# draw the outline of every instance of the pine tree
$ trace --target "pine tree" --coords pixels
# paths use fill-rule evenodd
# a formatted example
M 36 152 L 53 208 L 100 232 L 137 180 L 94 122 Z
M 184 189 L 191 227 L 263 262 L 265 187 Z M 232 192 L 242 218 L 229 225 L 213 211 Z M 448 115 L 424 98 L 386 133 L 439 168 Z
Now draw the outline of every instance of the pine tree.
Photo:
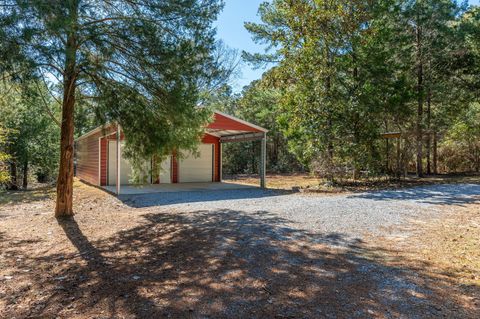
M 0 186 L 4 184 L 8 183 L 9 179 L 8 168 L 8 162 L 10 158 L 10 157 L 7 153 L 5 148 L 6 142 L 6 138 L 7 132 L 5 128 L 0 127 Z
M 164 154 L 175 147 L 191 149 L 196 145 L 203 124 L 208 118 L 208 112 L 196 108 L 199 90 L 218 74 L 218 65 L 212 54 L 214 47 L 214 31 L 212 24 L 222 6 L 221 0 L 175 0 L 157 1 L 153 0 L 123 1 L 64 0 L 60 1 L 30 0 L 3 0 L 0 5 L 0 70 L 14 80 L 39 79 L 60 88 L 51 93 L 61 102 L 61 128 L 60 157 L 55 216 L 72 216 L 74 118 L 75 108 L 80 99 L 94 100 L 95 113 L 103 122 L 116 121 L 120 123 L 127 137 L 128 154 L 145 158 L 154 154 Z
M 55 171 L 58 167 L 58 141 L 60 133 L 59 112 L 55 107 L 53 99 L 47 96 L 45 86 L 32 80 L 22 85 L 15 84 L 4 80 L 0 85 L 0 112 L 2 116 L 0 120 L 0 126 L 8 129 L 7 137 L 11 168 L 11 181 L 16 180 L 17 170 L 21 171 L 22 181 L 22 186 L 25 190 L 28 185 L 28 178 L 31 173 L 35 173 L 41 179 L 47 179 L 56 175 Z

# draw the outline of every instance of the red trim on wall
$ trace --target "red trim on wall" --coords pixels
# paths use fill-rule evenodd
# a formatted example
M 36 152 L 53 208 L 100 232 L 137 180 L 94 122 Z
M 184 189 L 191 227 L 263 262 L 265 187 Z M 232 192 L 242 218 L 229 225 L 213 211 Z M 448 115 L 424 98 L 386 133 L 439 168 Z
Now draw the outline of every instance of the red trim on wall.
M 236 130 L 254 132 L 262 132 L 262 131 L 256 128 L 252 127 L 240 122 L 234 120 L 217 113 L 215 113 L 214 116 L 214 121 L 207 126 L 207 128 L 211 129 L 228 130 Z
M 171 165 L 171 173 L 172 178 L 171 182 L 174 183 L 178 183 L 178 161 L 177 156 L 175 150 L 172 154 Z
M 214 168 L 213 181 L 215 182 L 219 182 L 220 180 L 220 138 L 207 134 L 206 133 L 202 139 L 202 143 L 207 144 L 214 144 Z

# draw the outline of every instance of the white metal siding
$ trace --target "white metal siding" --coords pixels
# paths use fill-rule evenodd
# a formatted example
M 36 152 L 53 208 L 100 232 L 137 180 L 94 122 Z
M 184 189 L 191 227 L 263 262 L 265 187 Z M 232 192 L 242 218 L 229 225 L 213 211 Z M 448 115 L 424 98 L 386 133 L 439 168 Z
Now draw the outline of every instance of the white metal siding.
M 199 156 L 195 158 L 194 154 L 189 154 L 183 159 L 179 160 L 179 170 L 178 168 L 179 181 L 180 183 L 189 182 L 213 182 L 213 144 L 201 144 L 198 148 Z

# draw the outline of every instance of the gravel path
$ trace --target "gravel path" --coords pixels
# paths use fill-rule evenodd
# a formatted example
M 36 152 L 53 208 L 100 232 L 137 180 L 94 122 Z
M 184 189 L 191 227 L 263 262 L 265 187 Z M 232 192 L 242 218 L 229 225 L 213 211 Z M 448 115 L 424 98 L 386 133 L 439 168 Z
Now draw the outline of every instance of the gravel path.
M 433 240 L 446 244 L 462 246 L 466 242 L 457 234 L 435 232 L 425 239 L 421 227 L 411 229 L 413 236 L 408 236 L 409 218 L 443 217 L 445 206 L 456 207 L 480 201 L 480 185 L 470 184 L 429 186 L 398 190 L 324 196 L 286 193 L 257 189 L 151 194 L 119 198 L 124 202 L 95 188 L 81 184 L 75 190 L 77 214 L 74 219 L 56 220 L 52 214 L 54 202 L 42 193 L 40 199 L 29 201 L 27 196 L 17 204 L 0 207 L 0 318 L 275 318 L 479 318 L 480 286 L 466 283 L 456 275 L 466 276 L 464 261 L 469 255 L 463 253 L 447 266 L 425 257 L 438 252 L 425 245 Z M 460 217 L 450 223 L 466 221 Z M 463 236 L 475 236 L 473 231 Z M 465 218 L 476 216 L 474 211 Z M 394 238 L 382 237 L 393 234 Z
M 434 216 L 439 213 L 441 205 L 463 205 L 480 200 L 480 185 L 472 184 L 446 184 L 419 187 L 397 190 L 390 190 L 341 195 L 325 196 L 302 194 L 284 194 L 273 191 L 256 189 L 238 190 L 230 190 L 211 192 L 193 192 L 152 194 L 121 198 L 126 204 L 136 207 L 154 207 L 161 206 L 168 209 L 174 208 L 186 212 L 202 212 L 234 211 L 246 214 L 255 214 L 255 218 L 270 218 L 275 217 L 280 218 L 290 226 L 299 229 L 319 234 L 340 234 L 345 237 L 361 239 L 365 234 L 384 235 L 391 230 L 391 226 L 400 225 L 412 218 Z

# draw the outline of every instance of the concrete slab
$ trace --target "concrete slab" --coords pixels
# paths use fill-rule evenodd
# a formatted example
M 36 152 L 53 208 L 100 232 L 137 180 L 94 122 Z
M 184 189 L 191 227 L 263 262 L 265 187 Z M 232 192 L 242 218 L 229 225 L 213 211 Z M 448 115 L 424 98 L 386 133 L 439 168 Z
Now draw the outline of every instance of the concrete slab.
M 141 194 L 164 193 L 181 192 L 204 191 L 232 190 L 239 189 L 254 189 L 259 187 L 255 186 L 232 183 L 220 183 L 186 183 L 164 184 L 133 185 L 122 185 L 120 193 L 122 195 L 134 195 Z M 104 189 L 111 193 L 116 193 L 116 186 L 103 186 L 103 190 Z

